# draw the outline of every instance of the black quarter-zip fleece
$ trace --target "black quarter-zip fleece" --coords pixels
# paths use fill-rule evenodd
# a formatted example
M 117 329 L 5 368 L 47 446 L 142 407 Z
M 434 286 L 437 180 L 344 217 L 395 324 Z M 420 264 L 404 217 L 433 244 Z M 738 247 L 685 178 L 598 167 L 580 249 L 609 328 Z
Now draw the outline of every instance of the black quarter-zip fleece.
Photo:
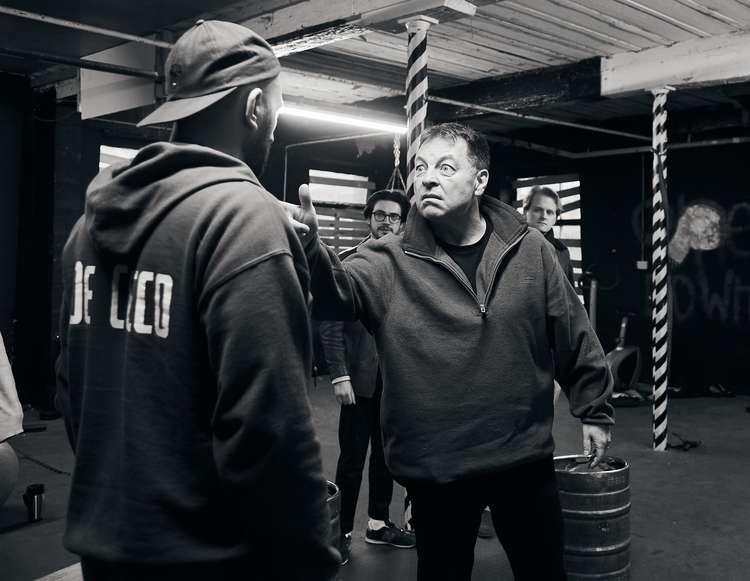
M 579 300 L 559 266 L 552 247 L 510 207 L 486 196 L 481 203 L 481 212 L 489 216 L 494 229 L 477 270 L 476 293 L 460 268 L 437 243 L 429 223 L 412 207 L 403 239 L 391 236 L 365 244 L 343 265 L 329 248 L 318 242 L 307 245 L 315 314 L 323 318 L 361 318 L 376 338 L 384 385 L 381 416 L 387 464 L 395 477 L 403 482 L 443 483 L 507 468 L 552 454 L 553 378 L 558 380 L 568 396 L 573 415 L 588 423 L 612 424 L 613 412 L 607 401 L 613 385 L 600 345 Z

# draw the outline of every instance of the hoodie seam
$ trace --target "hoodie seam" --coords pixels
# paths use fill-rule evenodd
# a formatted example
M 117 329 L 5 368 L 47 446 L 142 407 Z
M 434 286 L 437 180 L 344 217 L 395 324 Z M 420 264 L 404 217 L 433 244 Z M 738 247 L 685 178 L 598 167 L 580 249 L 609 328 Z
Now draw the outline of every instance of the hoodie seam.
M 203 290 L 202 295 L 204 297 L 208 296 L 221 286 L 242 272 L 255 266 L 260 263 L 276 256 L 285 255 L 292 256 L 291 252 L 287 249 L 277 249 L 266 253 L 239 265 L 223 275 L 214 283 Z M 204 299 L 202 297 L 199 302 L 199 308 L 202 304 Z

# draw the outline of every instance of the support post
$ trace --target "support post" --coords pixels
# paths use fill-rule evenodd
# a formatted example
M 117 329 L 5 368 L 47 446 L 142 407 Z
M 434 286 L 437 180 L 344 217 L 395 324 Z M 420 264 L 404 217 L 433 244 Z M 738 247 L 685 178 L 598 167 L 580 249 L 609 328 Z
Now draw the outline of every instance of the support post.
M 671 333 L 669 268 L 667 250 L 667 176 L 666 153 L 667 135 L 666 124 L 667 118 L 666 101 L 669 88 L 664 87 L 651 92 L 654 96 L 653 109 L 653 169 L 652 186 L 653 190 L 652 219 L 652 261 L 651 270 L 652 346 L 653 412 L 653 450 L 666 452 L 668 435 L 667 428 L 668 376 Z
M 438 23 L 435 19 L 425 16 L 418 16 L 405 22 L 408 35 L 408 67 L 406 79 L 406 93 L 407 137 L 408 141 L 407 152 L 407 195 L 410 199 L 413 195 L 414 165 L 416 153 L 420 143 L 421 134 L 424 130 L 427 112 L 427 97 L 428 83 L 427 66 L 428 62 L 427 39 L 427 32 L 431 24 Z

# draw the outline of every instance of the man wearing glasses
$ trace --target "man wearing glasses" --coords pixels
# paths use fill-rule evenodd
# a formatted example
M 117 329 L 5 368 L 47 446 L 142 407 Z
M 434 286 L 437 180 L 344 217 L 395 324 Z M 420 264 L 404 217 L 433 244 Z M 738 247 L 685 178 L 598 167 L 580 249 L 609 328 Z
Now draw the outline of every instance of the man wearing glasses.
M 348 563 L 355 513 L 367 451 L 370 443 L 368 515 L 369 519 L 365 539 L 367 543 L 388 545 L 400 548 L 413 548 L 415 544 L 414 535 L 398 528 L 389 520 L 389 508 L 393 494 L 393 479 L 385 464 L 380 421 L 380 406 L 382 382 L 374 339 L 360 322 L 323 321 L 320 326 L 321 337 L 335 395 L 341 405 L 339 425 L 340 454 L 337 466 L 336 483 L 341 491 L 341 542 L 342 564 Z M 406 197 L 400 190 L 381 190 L 372 194 L 367 201 L 364 211 L 371 233 L 362 243 L 401 233 L 410 206 Z M 339 254 L 343 262 L 357 252 L 358 246 Z

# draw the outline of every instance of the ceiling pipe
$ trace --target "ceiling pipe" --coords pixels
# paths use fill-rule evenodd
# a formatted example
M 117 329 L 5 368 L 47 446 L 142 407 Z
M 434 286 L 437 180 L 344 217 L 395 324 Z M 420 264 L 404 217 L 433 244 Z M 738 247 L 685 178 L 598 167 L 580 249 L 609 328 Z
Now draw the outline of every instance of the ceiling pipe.
M 691 142 L 671 143 L 667 143 L 667 150 L 674 150 L 721 146 L 750 143 L 750 137 L 734 137 L 730 138 L 723 138 Z M 570 152 L 573 159 L 586 159 L 591 158 L 632 154 L 652 151 L 651 147 L 645 146 L 640 147 L 624 148 L 605 150 L 578 153 L 574 152 Z
M 601 127 L 578 123 L 565 121 L 523 113 L 519 113 L 482 105 L 474 104 L 430 95 L 428 98 L 429 101 L 461 107 L 473 109 L 489 113 L 554 125 L 558 125 L 624 137 L 645 141 L 651 141 L 650 137 L 632 133 L 614 130 Z
M 168 49 L 172 48 L 172 44 L 167 42 L 130 34 L 69 20 L 49 16 L 33 12 L 18 9 L 0 5 L 0 14 L 4 14 L 35 21 L 67 28 L 89 32 L 103 36 L 105 36 Z
M 0 47 L 0 54 L 21 58 L 29 58 L 42 61 L 73 66 L 80 68 L 149 79 L 153 81 L 160 82 L 163 80 L 163 76 L 154 71 L 147 70 L 83 59 L 58 55 L 38 51 L 11 49 L 13 48 Z

